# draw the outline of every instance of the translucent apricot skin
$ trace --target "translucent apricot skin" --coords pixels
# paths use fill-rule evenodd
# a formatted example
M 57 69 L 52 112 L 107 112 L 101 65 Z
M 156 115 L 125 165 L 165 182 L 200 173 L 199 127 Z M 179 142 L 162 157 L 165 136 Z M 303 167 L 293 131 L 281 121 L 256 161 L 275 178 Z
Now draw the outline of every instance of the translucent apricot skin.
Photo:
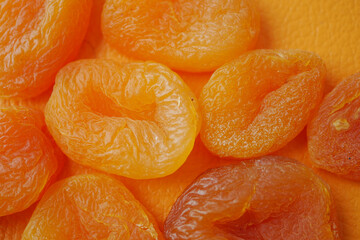
M 327 239 L 339 239 L 335 210 L 328 186 L 309 169 L 300 163 L 284 157 L 270 156 L 254 160 L 250 160 L 236 165 L 230 165 L 212 169 L 199 176 L 182 194 L 173 206 L 165 223 L 165 237 L 170 240 L 197 239 L 284 239 L 288 240 Z
M 70 64 L 61 70 L 57 76 L 53 92 L 45 108 L 45 118 L 50 131 L 58 145 L 69 158 L 78 163 L 103 171 L 132 178 L 142 179 L 159 177 L 171 174 L 183 164 L 193 147 L 196 136 L 199 130 L 199 117 L 195 105 L 197 100 L 180 77 L 163 65 L 151 62 L 122 65 L 110 60 L 81 60 Z
M 237 59 L 216 70 L 201 92 L 199 102 L 203 117 L 203 126 L 200 133 L 202 141 L 211 152 L 222 157 L 249 158 L 262 156 L 273 152 L 284 146 L 304 128 L 310 117 L 321 101 L 323 91 L 325 67 L 321 59 L 313 53 L 297 50 L 256 50 L 242 55 Z
M 87 175 L 80 175 L 68 178 L 52 185 L 41 200 L 35 210 L 23 234 L 22 240 L 49 239 L 58 240 L 96 239 L 163 239 L 155 221 L 142 205 L 138 202 L 122 183 L 104 175 L 98 175 L 91 174 Z
M 142 0 L 128 1 L 106 0 L 102 15 L 102 29 L 107 42 L 119 51 L 137 59 L 152 60 L 162 63 L 173 69 L 192 72 L 204 72 L 214 70 L 223 64 L 235 58 L 255 45 L 260 27 L 259 16 L 251 1 L 245 0 L 234 1 L 230 0 L 215 1 L 211 0 L 198 1 L 194 0 L 189 1 L 179 0 L 175 1 L 167 0 Z
M 46 128 L 42 113 L 37 111 L 23 108 L 7 109 L 0 109 L 0 182 L 1 186 L 0 193 L 0 216 L 9 215 L 23 210 L 27 208 L 37 200 L 49 182 L 54 177 L 57 172 L 58 166 L 57 154 L 51 140 L 46 133 Z
M 0 53 L 0 61 L 2 64 L 0 67 L 0 95 L 3 97 L 34 97 L 49 88 L 53 83 L 55 75 L 60 68 L 68 62 L 75 58 L 85 36 L 90 16 L 92 0 L 42 0 L 36 1 L 4 0 L 0 6 Z
M 348 178 L 356 180 L 360 180 L 360 91 L 360 72 L 342 81 L 326 96 L 321 104 L 318 112 L 309 124 L 307 129 L 308 137 L 308 145 L 311 162 L 317 167 L 342 176 Z

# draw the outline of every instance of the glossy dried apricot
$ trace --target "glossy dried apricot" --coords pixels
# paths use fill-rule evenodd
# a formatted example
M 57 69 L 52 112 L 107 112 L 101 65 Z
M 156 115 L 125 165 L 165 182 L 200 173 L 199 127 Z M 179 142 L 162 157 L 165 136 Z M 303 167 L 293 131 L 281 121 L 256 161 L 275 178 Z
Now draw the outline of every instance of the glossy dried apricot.
M 201 92 L 199 101 L 203 116 L 203 126 L 201 130 L 201 138 L 208 149 L 212 152 L 223 157 L 248 158 L 266 155 L 279 149 L 300 133 L 305 126 L 310 116 L 321 100 L 324 82 L 325 67 L 321 59 L 313 53 L 297 50 L 256 50 L 245 54 L 216 70 Z
M 232 165 L 215 168 L 202 174 L 183 192 L 174 205 L 165 223 L 165 238 L 178 240 L 189 239 L 269 239 L 300 240 L 317 239 L 321 240 L 340 239 L 336 221 L 334 205 L 327 185 L 310 170 L 300 163 L 283 157 L 270 156 L 254 160 L 250 160 L 237 165 Z
M 145 60 L 153 60 L 164 64 L 174 69 L 193 72 L 210 71 L 233 59 L 254 46 L 256 42 L 259 30 L 259 16 L 251 1 L 245 0 L 232 1 L 228 0 L 217 1 L 209 0 L 200 1 L 194 0 L 189 1 L 179 0 L 138 0 L 128 1 L 106 0 L 102 15 L 102 28 L 106 41 L 120 52 L 135 58 Z
M 38 239 L 50 239 L 54 240 L 89 239 L 163 239 L 162 235 L 158 228 L 156 223 L 152 217 L 138 201 L 132 195 L 122 183 L 104 175 L 88 175 L 80 175 L 65 179 L 52 185 L 42 198 L 35 210 L 23 234 L 23 240 Z
M 308 144 L 311 162 L 317 167 L 351 179 L 360 180 L 360 91 L 360 72 L 346 79 L 338 84 L 324 99 L 320 106 L 319 111 L 309 124 L 308 129 Z
M 3 0 L 0 5 L 0 60 L 2 63 L 0 67 L 0 95 L 7 97 L 15 96 L 24 97 L 32 97 L 37 95 L 44 91 L 52 85 L 55 75 L 60 68 L 75 57 L 80 47 L 86 32 L 90 15 L 92 2 L 91 0 L 64 0 L 60 1 L 54 0 L 25 1 L 19 0 Z
M 200 126 L 199 116 L 196 110 L 196 99 L 189 89 L 179 76 L 163 65 L 151 62 L 122 65 L 110 60 L 81 60 L 68 65 L 58 73 L 54 90 L 45 109 L 46 120 L 49 130 L 60 147 L 68 157 L 74 161 L 87 166 L 110 173 L 139 179 L 159 177 L 169 175 L 182 165 L 191 151 Z
M 37 200 L 44 189 L 56 173 L 58 166 L 57 154 L 53 145 L 52 141 L 47 134 L 42 112 L 23 108 L 8 109 L 0 109 L 0 186 L 0 216 L 8 215 L 26 209 Z

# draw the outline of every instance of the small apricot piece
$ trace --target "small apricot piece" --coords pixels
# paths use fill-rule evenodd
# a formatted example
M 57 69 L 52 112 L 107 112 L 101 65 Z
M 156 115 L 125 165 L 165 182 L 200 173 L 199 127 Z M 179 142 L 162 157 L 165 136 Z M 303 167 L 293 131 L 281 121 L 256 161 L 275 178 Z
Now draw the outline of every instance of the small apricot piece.
M 163 239 L 155 221 L 122 183 L 104 175 L 92 175 L 80 175 L 68 178 L 56 183 L 50 187 L 41 200 L 35 210 L 23 234 L 22 240 L 35 240 L 50 239 L 55 240 L 102 239 L 137 239 L 148 240 Z
M 31 0 L 27 1 L 21 0 L 2 0 L 0 6 L 0 89 L 0 96 L 5 97 L 22 97 L 24 98 L 33 97 L 48 89 L 53 83 L 55 75 L 60 68 L 75 57 L 80 48 L 87 29 L 91 10 L 92 0 Z
M 195 0 L 134 0 L 130 1 L 106 0 L 102 15 L 102 28 L 106 41 L 120 52 L 137 59 L 157 61 L 177 70 L 193 72 L 203 72 L 215 70 L 223 64 L 235 58 L 255 45 L 258 35 L 260 22 L 258 13 L 250 0 L 205 0 L 201 1 Z
M 297 50 L 256 50 L 245 54 L 216 70 L 209 81 L 204 87 L 200 95 L 199 101 L 203 116 L 203 126 L 201 130 L 201 138 L 207 148 L 212 152 L 222 157 L 249 158 L 261 156 L 274 152 L 282 147 L 300 133 L 307 123 L 313 111 L 320 103 L 323 91 L 325 68 L 323 61 L 313 53 Z
M 317 114 L 308 125 L 307 134 L 308 132 L 308 145 L 311 162 L 317 167 L 353 180 L 360 180 L 360 91 L 360 73 L 357 73 L 339 83 L 324 99 Z
M 337 224 L 336 216 L 333 201 L 329 191 L 329 187 L 306 166 L 293 160 L 277 156 L 271 156 L 242 162 L 238 165 L 230 165 L 212 169 L 202 174 L 185 190 L 172 207 L 164 225 L 165 237 L 170 240 L 207 240 L 211 239 L 222 240 L 228 239 L 235 240 L 253 239 L 274 240 L 303 240 L 316 239 L 321 240 L 340 239 Z
M 179 76 L 163 65 L 150 62 L 121 65 L 113 60 L 82 60 L 69 64 L 58 73 L 54 89 L 45 109 L 45 115 L 49 130 L 64 153 L 73 161 L 103 171 L 132 178 L 140 179 L 160 177 L 168 175 L 175 171 L 183 164 L 193 147 L 196 136 L 200 128 L 200 118 L 196 110 L 196 98 Z
M 46 126 L 41 112 L 24 108 L 9 108 L 7 109 L 0 109 L 0 196 L 0 216 L 12 214 L 23 210 L 27 208 L 37 200 L 51 179 L 57 172 L 58 166 L 57 153 L 52 141 L 47 134 Z

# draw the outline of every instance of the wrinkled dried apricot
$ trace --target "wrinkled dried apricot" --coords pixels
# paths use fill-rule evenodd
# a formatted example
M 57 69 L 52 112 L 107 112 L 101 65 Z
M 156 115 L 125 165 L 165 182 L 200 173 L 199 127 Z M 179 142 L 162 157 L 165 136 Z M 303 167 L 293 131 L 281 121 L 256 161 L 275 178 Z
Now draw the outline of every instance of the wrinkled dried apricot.
M 195 139 L 200 127 L 199 117 L 196 108 L 196 99 L 181 78 L 163 65 L 151 62 L 122 65 L 110 60 L 81 60 L 68 65 L 58 73 L 54 90 L 45 109 L 46 121 L 50 131 L 58 145 L 70 159 L 81 164 L 110 173 L 139 179 L 160 177 L 168 175 L 175 171 L 183 164 L 193 147 Z
M 278 239 L 295 240 L 321 239 L 325 240 L 334 239 L 340 239 L 335 214 L 334 207 L 328 186 L 310 170 L 300 163 L 283 157 L 270 156 L 254 160 L 250 160 L 237 165 L 232 165 L 215 168 L 201 175 L 183 192 L 174 205 L 165 223 L 165 235 L 167 239 L 175 239 L 179 240 L 186 239 Z
M 0 98 L 0 108 L 19 107 L 19 106 L 24 107 L 26 107 L 38 110 L 42 112 L 44 112 L 45 106 L 52 92 L 52 88 L 48 90 L 35 97 L 31 98 L 21 98 L 17 97 L 5 98 Z
M 90 15 L 92 0 L 65 0 L 61 1 L 53 0 L 26 1 L 18 0 L 3 0 L 0 5 L 0 60 L 2 63 L 0 67 L 0 95 L 7 97 L 15 96 L 24 97 L 32 97 L 37 95 L 44 91 L 52 85 L 56 72 L 65 64 L 75 57 L 80 47 L 86 32 Z
M 324 99 L 317 114 L 308 125 L 308 144 L 311 162 L 317 167 L 328 171 L 351 179 L 360 180 L 360 91 L 360 72 L 346 79 L 338 84 Z
M 310 116 L 321 100 L 324 82 L 325 67 L 321 59 L 313 53 L 297 50 L 256 50 L 245 54 L 215 71 L 211 78 L 204 87 L 200 95 L 199 101 L 203 116 L 203 126 L 201 130 L 202 141 L 211 152 L 223 157 L 248 158 L 266 155 L 279 149 L 300 133 L 305 126 Z
M 52 185 L 42 198 L 35 210 L 23 234 L 23 240 L 34 239 L 50 239 L 54 240 L 91 239 L 163 239 L 161 232 L 160 232 L 154 219 L 126 188 L 122 183 L 104 175 L 80 175 L 63 180 Z
M 197 72 L 214 70 L 223 64 L 233 59 L 254 46 L 256 42 L 259 30 L 259 16 L 251 1 L 246 0 L 232 1 L 228 0 L 216 1 L 209 0 L 201 1 L 193 0 L 189 1 L 157 0 L 138 0 L 128 1 L 106 0 L 102 15 L 102 29 L 107 42 L 119 51 L 137 59 L 152 60 L 165 64 L 171 68 L 186 71 Z
M 20 212 L 14 214 L 1 217 L 0 218 L 0 239 L 3 240 L 21 240 L 24 230 L 35 208 L 35 205 L 30 206 L 27 210 Z
M 42 113 L 37 111 L 23 108 L 7 109 L 0 109 L 0 186 L 0 216 L 8 215 L 26 209 L 37 200 L 44 189 L 57 171 L 58 165 L 57 154 L 52 142 L 48 135 Z

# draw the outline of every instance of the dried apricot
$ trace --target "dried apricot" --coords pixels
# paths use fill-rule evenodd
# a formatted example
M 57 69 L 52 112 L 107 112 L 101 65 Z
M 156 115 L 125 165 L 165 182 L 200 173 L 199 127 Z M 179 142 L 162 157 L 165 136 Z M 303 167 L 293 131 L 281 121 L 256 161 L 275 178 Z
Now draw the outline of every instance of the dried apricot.
M 351 179 L 360 180 L 360 91 L 360 72 L 346 79 L 338 84 L 324 99 L 317 114 L 308 125 L 308 145 L 312 163 L 317 167 Z
M 334 206 L 328 186 L 309 169 L 302 164 L 287 158 L 271 156 L 254 160 L 250 160 L 237 165 L 232 165 L 215 168 L 201 175 L 183 192 L 174 205 L 165 223 L 165 235 L 167 239 L 250 239 L 284 239 L 288 240 L 311 239 L 340 239 L 337 224 Z
M 222 165 L 233 164 L 237 162 L 237 160 L 229 160 L 221 159 L 211 154 L 205 147 L 200 140 L 200 138 L 197 138 L 193 149 L 186 161 L 176 172 L 166 177 L 153 179 L 141 179 L 143 180 L 124 178 L 122 176 L 121 180 L 124 184 L 134 195 L 149 211 L 155 218 L 159 224 L 161 230 L 163 228 L 163 224 L 167 216 L 170 211 L 171 207 L 182 192 L 197 176 L 206 170 L 213 167 L 217 167 Z
M 266 155 L 279 149 L 300 133 L 305 126 L 310 116 L 321 100 L 324 82 L 325 67 L 321 59 L 313 53 L 297 50 L 256 50 L 245 54 L 216 70 L 201 92 L 199 101 L 203 116 L 203 126 L 201 130 L 201 137 L 206 147 L 212 152 L 223 157 L 248 158 Z
M 31 98 L 21 98 L 17 97 L 5 98 L 0 98 L 0 108 L 19 107 L 19 106 L 32 108 L 38 110 L 42 112 L 44 112 L 45 106 L 52 92 L 52 88 L 48 90 L 35 97 Z
M 244 0 L 235 1 L 225 0 L 219 1 L 207 0 L 201 1 L 193 0 L 189 1 L 157 0 L 138 0 L 128 1 L 106 0 L 102 15 L 102 29 L 107 42 L 119 51 L 137 59 L 152 60 L 162 63 L 174 69 L 193 72 L 201 72 L 214 70 L 223 64 L 233 59 L 254 46 L 256 42 L 259 30 L 259 16 L 253 5 L 252 1 Z
M 30 206 L 27 210 L 20 212 L 14 214 L 1 217 L 0 218 L 0 239 L 3 240 L 21 240 L 24 230 L 29 221 L 30 218 L 35 208 L 35 205 Z
M 110 60 L 82 60 L 72 63 L 63 68 L 57 76 L 53 92 L 45 109 L 45 115 L 49 130 L 60 147 L 68 157 L 74 161 L 87 166 L 110 173 L 139 179 L 160 177 L 171 174 L 183 164 L 193 147 L 195 139 L 200 127 L 199 115 L 196 110 L 196 99 L 189 89 L 179 76 L 163 65 L 151 62 L 122 65 Z
M 26 209 L 37 200 L 44 189 L 57 172 L 58 166 L 57 154 L 54 145 L 48 135 L 42 113 L 37 111 L 23 108 L 16 108 L 12 109 L 0 109 L 0 182 L 1 186 L 0 193 L 0 216 L 8 215 Z
M 33 214 L 23 234 L 23 240 L 36 239 L 44 239 L 61 240 L 65 239 L 69 240 L 88 239 L 163 239 L 162 235 L 158 228 L 156 223 L 152 217 L 145 209 L 121 183 L 111 178 L 104 175 L 78 175 L 58 182 L 51 186 L 40 201 Z
M 92 0 L 64 0 L 60 1 L 54 0 L 25 1 L 19 0 L 4 0 L 0 5 L 0 60 L 2 64 L 0 68 L 0 95 L 7 97 L 15 96 L 24 97 L 32 97 L 37 95 L 44 91 L 52 85 L 56 72 L 65 64 L 75 57 L 80 47 L 87 30 L 91 10 Z

